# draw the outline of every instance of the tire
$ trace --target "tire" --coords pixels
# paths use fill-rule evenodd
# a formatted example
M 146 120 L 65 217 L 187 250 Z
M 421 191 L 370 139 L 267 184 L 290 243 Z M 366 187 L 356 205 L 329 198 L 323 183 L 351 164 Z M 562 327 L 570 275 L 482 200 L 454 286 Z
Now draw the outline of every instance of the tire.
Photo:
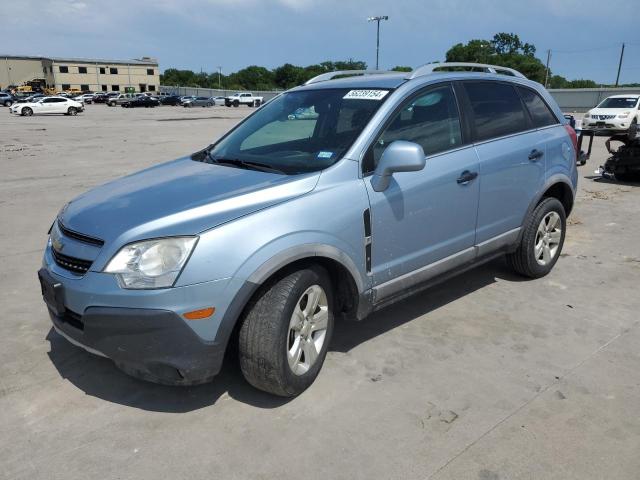
M 5 101 L 4 105 L 5 107 L 9 107 L 11 106 L 13 102 L 9 100 L 7 101 Z
M 74 107 L 69 107 L 67 114 L 73 116 L 77 115 L 77 109 Z
M 213 104 L 209 102 L 206 106 L 208 107 L 212 107 L 213 105 Z
M 531 278 L 541 278 L 550 272 L 560 256 L 565 238 L 566 228 L 566 213 L 562 204 L 557 198 L 544 198 L 533 211 L 526 221 L 520 242 L 516 251 L 507 255 L 507 261 L 513 270 L 523 276 Z
M 279 396 L 290 397 L 297 396 L 309 387 L 318 375 L 324 361 L 333 330 L 333 294 L 329 277 L 324 269 L 317 267 L 309 267 L 289 274 L 265 285 L 258 293 L 249 305 L 241 324 L 238 337 L 238 346 L 241 370 L 246 380 L 256 388 Z M 316 307 L 311 317 L 317 319 L 318 325 L 327 327 L 314 329 L 314 322 L 310 322 L 303 312 L 309 304 L 308 300 L 313 297 L 317 298 Z M 299 321 L 298 325 L 292 324 Z
M 33 111 L 32 109 L 28 107 L 24 107 L 21 111 L 21 115 L 26 116 L 31 116 L 33 115 Z
M 237 107 L 239 106 L 239 102 L 238 100 L 234 100 L 233 103 L 233 107 Z

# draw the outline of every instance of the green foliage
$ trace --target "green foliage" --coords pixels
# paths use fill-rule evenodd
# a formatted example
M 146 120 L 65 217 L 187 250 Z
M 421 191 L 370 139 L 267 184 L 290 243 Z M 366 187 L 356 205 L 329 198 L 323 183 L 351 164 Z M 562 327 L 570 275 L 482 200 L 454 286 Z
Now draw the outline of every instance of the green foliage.
M 328 61 L 304 67 L 297 66 L 287 63 L 272 70 L 259 66 L 250 66 L 228 75 L 221 75 L 220 82 L 223 89 L 232 90 L 263 90 L 286 89 L 302 84 L 313 77 L 325 73 L 338 70 L 365 70 L 367 66 L 366 62 L 351 59 L 344 61 Z M 162 85 L 210 88 L 218 88 L 218 73 L 195 73 L 189 70 L 182 70 L 170 68 L 160 75 L 160 81 Z
M 490 40 L 473 39 L 465 45 L 460 43 L 455 45 L 446 52 L 446 62 L 464 62 L 485 63 L 513 68 L 521 72 L 528 78 L 543 84 L 545 76 L 545 66 L 535 55 L 536 49 L 534 45 L 527 43 L 523 43 L 517 35 L 510 33 L 498 33 Z
M 414 69 L 412 67 L 406 66 L 396 66 L 391 69 L 392 71 L 405 72 L 410 72 Z

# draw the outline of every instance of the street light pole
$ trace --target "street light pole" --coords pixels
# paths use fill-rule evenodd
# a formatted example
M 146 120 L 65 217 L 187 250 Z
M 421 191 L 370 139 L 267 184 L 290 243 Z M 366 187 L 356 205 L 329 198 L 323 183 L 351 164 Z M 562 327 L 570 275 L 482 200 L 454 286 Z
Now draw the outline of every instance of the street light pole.
M 373 17 L 369 17 L 368 20 L 370 22 L 374 21 L 377 22 L 377 28 L 376 51 L 376 70 L 380 69 L 379 68 L 379 49 L 380 27 L 380 21 L 385 20 L 385 21 L 389 19 L 389 17 L 387 16 L 375 16 Z
M 221 88 L 221 72 L 222 66 L 219 66 L 217 67 L 218 71 L 218 76 L 219 90 L 223 90 Z

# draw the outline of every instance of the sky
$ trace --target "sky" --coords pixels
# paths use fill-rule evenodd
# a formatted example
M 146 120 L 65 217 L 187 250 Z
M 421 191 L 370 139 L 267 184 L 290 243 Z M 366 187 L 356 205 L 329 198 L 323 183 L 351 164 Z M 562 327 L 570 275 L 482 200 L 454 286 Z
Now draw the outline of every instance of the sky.
M 620 83 L 640 82 L 640 3 L 635 0 L 406 0 L 22 0 L 4 8 L 0 30 L 0 54 L 125 59 L 150 56 L 159 59 L 160 69 L 177 68 L 211 72 L 221 65 L 223 73 L 229 73 L 249 65 L 259 65 L 271 68 L 287 63 L 305 66 L 327 60 L 362 60 L 375 67 L 376 23 L 367 23 L 367 16 L 388 15 L 389 20 L 381 24 L 380 68 L 390 68 L 396 65 L 418 66 L 431 61 L 444 60 L 446 51 L 454 44 L 475 39 L 490 39 L 496 32 L 512 32 L 537 47 L 537 56 L 546 62 L 546 50 L 551 49 L 551 71 L 571 79 L 588 78 L 600 83 L 615 83 L 621 44 L 626 43 Z

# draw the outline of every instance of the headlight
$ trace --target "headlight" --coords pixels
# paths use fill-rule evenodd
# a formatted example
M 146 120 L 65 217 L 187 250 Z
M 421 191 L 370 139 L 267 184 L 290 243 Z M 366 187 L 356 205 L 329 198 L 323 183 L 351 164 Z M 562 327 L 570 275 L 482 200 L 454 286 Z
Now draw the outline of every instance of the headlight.
M 103 272 L 115 274 L 122 288 L 133 289 L 147 289 L 171 287 L 174 283 L 190 255 L 197 241 L 197 237 L 172 237 L 166 238 L 136 242 L 125 246 L 114 256 L 105 268 Z
M 585 112 L 584 118 L 590 118 L 590 114 L 588 111 L 586 114 Z
M 628 118 L 630 113 L 631 112 L 623 112 L 622 114 L 618 115 L 618 118 Z

